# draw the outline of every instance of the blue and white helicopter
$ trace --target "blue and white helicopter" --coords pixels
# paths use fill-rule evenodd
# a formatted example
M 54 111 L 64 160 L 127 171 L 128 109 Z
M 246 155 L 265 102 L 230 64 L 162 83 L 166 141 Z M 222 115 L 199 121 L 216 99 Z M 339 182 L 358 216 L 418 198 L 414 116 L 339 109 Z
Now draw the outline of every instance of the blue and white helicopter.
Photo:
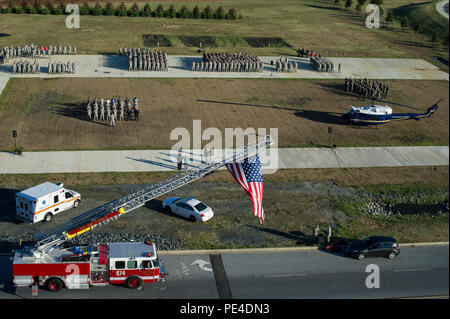
M 392 121 L 399 120 L 405 120 L 410 119 L 419 120 L 422 118 L 426 118 L 431 117 L 438 108 L 438 103 L 442 101 L 442 98 L 426 110 L 428 111 L 424 113 L 392 113 L 392 108 L 388 106 L 384 105 L 375 105 L 373 102 L 372 105 L 361 107 L 356 107 L 352 106 L 351 110 L 349 112 L 342 115 L 342 119 L 345 120 L 351 124 L 358 125 L 375 125 L 384 124 Z

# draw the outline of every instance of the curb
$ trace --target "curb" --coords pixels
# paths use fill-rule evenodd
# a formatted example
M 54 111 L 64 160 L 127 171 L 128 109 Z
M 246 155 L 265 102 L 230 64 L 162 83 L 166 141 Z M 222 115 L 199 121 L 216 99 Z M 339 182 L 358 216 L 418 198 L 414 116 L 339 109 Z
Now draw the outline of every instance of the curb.
M 316 246 L 311 247 L 290 247 L 268 248 L 254 248 L 232 249 L 213 249 L 209 250 L 205 249 L 201 250 L 182 250 L 160 251 L 157 253 L 160 255 L 192 255 L 199 254 L 197 255 L 212 254 L 223 254 L 246 253 L 259 253 L 282 252 L 290 252 L 313 251 L 320 250 L 320 247 Z M 425 242 L 423 243 L 408 243 L 398 245 L 401 247 L 409 247 L 432 246 L 442 246 L 449 245 L 449 242 Z

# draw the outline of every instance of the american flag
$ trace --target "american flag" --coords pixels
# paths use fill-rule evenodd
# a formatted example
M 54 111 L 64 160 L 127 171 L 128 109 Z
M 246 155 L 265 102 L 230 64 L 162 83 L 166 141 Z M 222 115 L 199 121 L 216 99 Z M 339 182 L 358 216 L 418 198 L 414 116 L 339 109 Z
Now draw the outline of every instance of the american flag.
M 255 216 L 259 217 L 259 223 L 263 223 L 264 219 L 264 211 L 262 206 L 263 188 L 263 178 L 261 169 L 261 165 L 258 154 L 250 158 L 245 158 L 243 162 L 237 162 L 225 164 L 227 168 L 235 179 L 245 190 L 252 201 L 253 207 L 253 211 Z

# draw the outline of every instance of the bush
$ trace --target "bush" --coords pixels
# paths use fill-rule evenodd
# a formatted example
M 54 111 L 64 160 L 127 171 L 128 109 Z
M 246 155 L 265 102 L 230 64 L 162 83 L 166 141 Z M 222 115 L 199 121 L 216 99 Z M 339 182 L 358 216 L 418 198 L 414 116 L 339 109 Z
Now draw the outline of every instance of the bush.
M 208 6 L 204 9 L 203 13 L 203 17 L 207 19 L 209 19 L 213 18 L 213 12 L 210 6 Z
M 97 16 L 102 15 L 113 16 L 111 15 L 122 16 L 164 17 L 173 18 L 180 18 L 184 19 L 191 18 L 198 19 L 202 18 L 209 19 L 242 19 L 242 15 L 238 15 L 236 9 L 231 8 L 227 13 L 221 5 L 215 11 L 208 5 L 201 11 L 197 5 L 191 11 L 185 4 L 177 11 L 172 4 L 166 11 L 160 3 L 154 11 L 147 2 L 141 10 L 137 3 L 133 3 L 132 7 L 127 9 L 123 1 L 116 9 L 111 2 L 107 2 L 104 7 L 97 1 L 95 5 L 90 6 L 88 2 L 84 1 L 83 5 L 79 5 L 79 11 L 80 15 L 93 15 Z M 0 13 L 4 14 L 11 13 L 20 14 L 24 13 L 31 14 L 49 14 L 60 15 L 65 14 L 66 6 L 65 4 L 66 0 L 59 0 L 56 2 L 53 0 L 24 0 L 18 5 L 12 5 L 11 0 L 3 9 L 0 5 Z M 360 1 L 368 1 L 366 0 L 357 0 Z M 53 3 L 57 3 L 56 7 Z
M 166 13 L 166 17 L 173 18 L 177 17 L 176 16 L 176 11 L 173 5 L 171 5 L 169 9 L 168 9 Z
M 114 15 L 114 8 L 112 3 L 110 2 L 108 2 L 105 6 L 104 13 L 105 15 L 110 16 Z
M 225 16 L 224 10 L 222 6 L 219 6 L 216 11 L 215 16 L 216 19 L 224 19 L 224 14 Z
M 189 18 L 190 13 L 188 9 L 184 4 L 180 11 L 180 18 L 186 19 L 184 18 Z
M 349 8 L 352 7 L 353 3 L 352 0 L 346 0 L 345 4 L 345 8 Z
M 409 21 L 407 17 L 402 17 L 401 21 L 400 23 L 402 28 L 408 28 L 410 24 L 409 25 Z
M 57 5 L 59 6 L 57 6 L 54 8 L 52 13 L 56 15 L 62 15 L 64 12 L 61 6 Z
M 155 13 L 157 18 L 158 17 L 163 17 L 164 15 L 164 8 L 160 3 L 157 7 Z
M 236 9 L 232 8 L 231 8 L 228 13 L 229 18 L 235 20 L 237 17 L 237 13 Z
M 199 19 L 201 17 L 200 10 L 198 6 L 195 6 L 193 10 L 192 15 L 194 19 Z
M 41 14 L 46 15 L 50 14 L 50 10 L 45 6 L 43 6 L 39 8 L 38 12 Z
M 123 2 L 116 8 L 115 13 L 115 15 L 118 16 L 127 16 L 127 11 L 126 6 Z
M 148 3 L 144 6 L 143 11 L 143 16 L 150 17 L 152 14 L 151 8 L 149 4 Z
M 16 7 L 13 7 L 12 13 L 19 14 L 23 14 L 24 12 L 23 8 L 20 6 Z
M 6 14 L 11 13 L 11 8 L 8 6 L 4 7 L 6 8 L 2 8 L 2 10 L 1 10 L 3 14 Z
M 440 40 L 439 35 L 437 31 L 433 30 L 432 33 L 431 37 L 431 41 L 434 43 L 436 43 L 440 42 Z
M 25 9 L 26 13 L 31 14 L 35 14 L 37 13 L 37 9 L 32 5 L 28 5 L 30 6 L 27 6 L 26 11 Z

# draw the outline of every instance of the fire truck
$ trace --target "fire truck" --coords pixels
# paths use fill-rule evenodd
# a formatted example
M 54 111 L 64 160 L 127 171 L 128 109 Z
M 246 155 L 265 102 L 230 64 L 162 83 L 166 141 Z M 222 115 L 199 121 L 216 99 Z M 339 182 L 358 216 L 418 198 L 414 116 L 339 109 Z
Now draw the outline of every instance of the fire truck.
M 13 261 L 13 282 L 16 287 L 35 285 L 43 286 L 52 291 L 57 291 L 64 286 L 71 289 L 79 289 L 112 284 L 124 284 L 130 288 L 138 288 L 144 283 L 151 282 L 164 281 L 166 276 L 162 261 L 158 258 L 155 245 L 149 242 L 103 243 L 85 247 L 62 248 L 66 243 L 79 236 L 117 219 L 138 208 L 143 206 L 149 201 L 153 199 L 206 176 L 229 163 L 241 161 L 256 154 L 261 150 L 274 143 L 270 136 L 265 136 L 257 139 L 255 143 L 247 145 L 220 161 L 204 163 L 190 170 L 185 171 L 160 182 L 146 186 L 117 200 L 112 201 L 72 219 L 50 230 L 45 234 L 40 234 L 35 245 L 16 249 Z
M 157 255 L 156 248 L 152 242 L 120 242 L 94 245 L 86 247 L 80 247 L 62 248 L 54 249 L 43 258 L 36 258 L 29 246 L 16 251 L 13 263 L 13 282 L 16 287 L 35 285 L 43 286 L 50 291 L 58 291 L 64 286 L 70 289 L 86 289 L 92 286 L 105 286 L 109 284 L 123 284 L 129 288 L 139 288 L 145 283 L 164 281 L 166 276 L 164 267 Z

